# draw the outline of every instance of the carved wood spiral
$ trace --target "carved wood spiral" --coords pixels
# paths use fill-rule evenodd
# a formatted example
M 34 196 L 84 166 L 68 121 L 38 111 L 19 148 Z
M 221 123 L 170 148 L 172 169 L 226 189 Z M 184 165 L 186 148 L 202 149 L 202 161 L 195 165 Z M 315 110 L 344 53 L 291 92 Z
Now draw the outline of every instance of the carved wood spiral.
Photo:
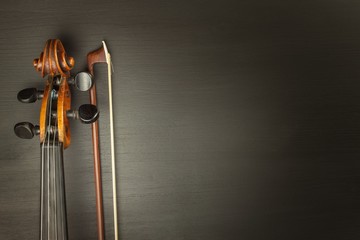
M 75 63 L 74 59 L 71 57 L 66 55 L 64 48 L 60 40 L 56 39 L 49 39 L 46 43 L 44 49 L 39 58 L 33 60 L 33 64 L 36 70 L 40 72 L 42 77 L 49 75 L 60 75 L 65 77 L 69 77 L 70 73 L 69 71 L 72 69 Z

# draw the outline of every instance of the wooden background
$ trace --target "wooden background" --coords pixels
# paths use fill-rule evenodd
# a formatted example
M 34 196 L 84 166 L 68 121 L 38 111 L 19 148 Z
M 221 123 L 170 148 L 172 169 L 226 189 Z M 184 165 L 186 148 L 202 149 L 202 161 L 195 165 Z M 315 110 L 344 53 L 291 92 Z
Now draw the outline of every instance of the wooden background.
M 86 52 L 98 48 L 105 39 L 113 58 L 114 70 L 115 118 L 120 236 L 123 240 L 168 240 L 293 239 L 360 239 L 360 2 L 354 0 L 256 1 L 164 1 L 129 0 L 113 1 L 3 1 L 0 10 L 0 128 L 0 240 L 39 239 L 40 160 L 38 139 L 27 141 L 15 137 L 12 126 L 21 121 L 38 122 L 40 103 L 22 104 L 16 100 L 17 91 L 27 87 L 42 88 L 44 82 L 32 68 L 32 60 L 39 56 L 47 39 L 60 37 L 68 53 L 76 59 L 75 73 L 85 69 Z M 67 203 L 70 240 L 96 240 L 92 155 L 89 126 L 72 122 L 72 145 L 65 152 Z M 113 239 L 108 124 L 106 66 L 97 66 L 96 71 L 99 92 L 107 239 Z M 73 108 L 88 102 L 87 94 L 73 91 Z

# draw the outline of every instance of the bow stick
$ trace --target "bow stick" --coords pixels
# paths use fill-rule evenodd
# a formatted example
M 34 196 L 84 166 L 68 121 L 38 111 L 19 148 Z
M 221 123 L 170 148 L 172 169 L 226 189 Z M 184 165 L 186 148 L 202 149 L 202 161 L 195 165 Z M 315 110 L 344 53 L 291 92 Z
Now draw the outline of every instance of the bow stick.
M 112 92 L 111 69 L 112 65 L 111 60 L 111 56 L 104 41 L 102 41 L 102 47 L 89 53 L 87 57 L 89 73 L 94 76 L 94 64 L 99 63 L 106 63 L 108 67 L 108 78 L 109 100 L 110 125 L 111 155 L 112 177 L 113 198 L 114 224 L 114 228 L 115 240 L 118 240 L 118 231 L 117 208 L 116 178 L 115 157 L 114 140 L 113 117 Z M 95 179 L 96 201 L 97 224 L 98 226 L 98 240 L 104 240 L 104 223 L 103 202 L 102 191 L 101 168 L 100 152 L 99 141 L 99 129 L 98 120 L 92 124 L 93 151 L 94 153 L 94 171 Z M 94 84 L 90 91 L 90 103 L 96 106 L 97 104 L 96 88 Z

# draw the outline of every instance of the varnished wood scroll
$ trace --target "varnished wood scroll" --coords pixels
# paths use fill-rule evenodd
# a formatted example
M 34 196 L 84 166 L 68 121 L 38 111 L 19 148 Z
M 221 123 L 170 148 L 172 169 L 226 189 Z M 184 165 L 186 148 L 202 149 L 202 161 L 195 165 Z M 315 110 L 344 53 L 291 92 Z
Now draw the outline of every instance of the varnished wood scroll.
M 70 71 L 73 67 L 75 62 L 72 57 L 66 55 L 64 48 L 60 40 L 56 39 L 49 39 L 46 43 L 44 49 L 39 58 L 33 60 L 33 64 L 36 70 L 40 72 L 42 77 L 49 75 L 58 75 L 70 77 Z
M 70 143 L 70 128 L 66 113 L 70 109 L 71 103 L 71 96 L 67 80 L 70 75 L 70 71 L 74 65 L 74 58 L 67 56 L 64 48 L 60 40 L 56 39 L 49 39 L 46 43 L 43 51 L 38 59 L 34 59 L 33 63 L 36 70 L 41 72 L 42 77 L 49 76 L 45 88 L 40 113 L 40 141 L 43 142 L 45 138 L 47 120 L 50 113 L 48 111 L 49 107 L 48 104 L 52 104 L 52 102 L 48 100 L 51 95 L 52 87 L 54 84 L 58 84 L 57 97 L 56 115 L 57 119 L 57 129 L 59 138 L 59 142 L 63 143 L 64 148 L 68 147 Z

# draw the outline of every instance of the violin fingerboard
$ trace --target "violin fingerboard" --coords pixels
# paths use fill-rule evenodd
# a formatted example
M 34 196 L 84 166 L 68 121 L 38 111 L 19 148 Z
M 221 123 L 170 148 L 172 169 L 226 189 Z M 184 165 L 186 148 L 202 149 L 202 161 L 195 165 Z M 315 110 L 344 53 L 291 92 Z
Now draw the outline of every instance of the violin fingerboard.
M 62 143 L 57 142 L 51 143 L 46 141 L 41 144 L 41 215 L 40 236 L 40 240 L 68 240 L 67 221 L 66 211 L 65 190 L 64 168 L 63 163 L 63 147 Z

